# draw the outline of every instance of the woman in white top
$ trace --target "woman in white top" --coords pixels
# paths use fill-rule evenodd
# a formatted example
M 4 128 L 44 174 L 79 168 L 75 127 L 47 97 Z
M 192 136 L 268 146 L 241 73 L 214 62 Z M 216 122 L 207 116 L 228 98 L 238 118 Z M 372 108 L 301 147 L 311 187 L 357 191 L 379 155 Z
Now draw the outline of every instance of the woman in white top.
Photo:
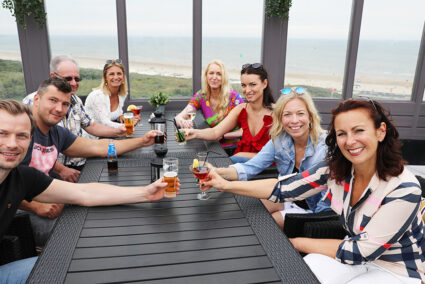
M 128 87 L 124 66 L 122 64 L 120 59 L 114 60 L 107 60 L 103 70 L 103 75 L 101 85 L 93 90 L 88 96 L 85 103 L 86 112 L 97 122 L 113 128 L 117 128 L 121 126 L 124 121 L 122 108 L 127 95 Z M 135 125 L 140 120 L 140 116 L 135 116 Z

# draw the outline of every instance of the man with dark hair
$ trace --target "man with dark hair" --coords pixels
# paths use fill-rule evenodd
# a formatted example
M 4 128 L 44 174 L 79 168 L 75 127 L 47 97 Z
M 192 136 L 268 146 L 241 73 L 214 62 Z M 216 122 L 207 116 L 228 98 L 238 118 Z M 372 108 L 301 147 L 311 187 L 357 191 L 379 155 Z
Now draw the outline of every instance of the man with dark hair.
M 62 153 L 69 157 L 106 157 L 108 148 L 109 140 L 105 139 L 93 140 L 76 136 L 67 129 L 56 125 L 64 118 L 67 113 L 71 97 L 71 88 L 66 80 L 56 77 L 51 77 L 41 83 L 39 92 L 34 97 L 32 112 L 37 124 L 29 149 L 22 163 L 35 168 L 47 175 L 51 175 L 59 153 Z M 20 208 L 24 210 L 34 212 L 37 216 L 31 215 L 31 219 L 36 243 L 39 246 L 43 246 L 49 235 L 54 222 L 46 218 L 54 219 L 62 212 L 63 204 L 50 204 L 35 202 L 29 202 L 23 201 Z M 149 146 L 154 144 L 154 139 L 158 131 L 152 130 L 141 137 L 115 141 L 117 153 L 118 155 L 144 146 Z
M 50 63 L 50 77 L 59 77 L 64 79 L 71 85 L 72 93 L 70 100 L 70 106 L 68 111 L 63 120 L 58 125 L 68 129 L 77 136 L 83 136 L 83 129 L 91 135 L 102 137 L 123 137 L 126 133 L 124 125 L 118 128 L 113 128 L 97 123 L 87 114 L 80 98 L 76 95 L 81 79 L 77 62 L 70 56 L 65 55 L 53 57 Z M 64 180 L 72 182 L 76 182 L 83 167 L 86 159 L 81 157 L 64 157 L 64 165 L 58 162 L 55 165 L 54 172 L 58 174 Z M 28 95 L 23 101 L 26 105 L 32 105 L 36 92 L 35 92 Z
M 33 131 L 37 131 L 36 122 L 26 106 L 13 100 L 0 101 L 0 240 L 12 220 L 18 207 L 22 200 L 29 202 L 33 199 L 39 202 L 48 202 L 74 204 L 85 206 L 96 206 L 155 201 L 163 198 L 166 184 L 161 179 L 144 187 L 121 187 L 95 183 L 85 184 L 76 184 L 54 179 L 33 168 L 20 164 L 27 154 L 28 147 L 32 143 Z M 0 266 L 0 283 L 24 283 L 28 276 L 37 258 L 30 258 Z M 61 119 L 60 115 L 50 112 L 44 112 L 51 124 Z M 47 88 L 47 92 L 41 96 L 52 99 L 49 93 L 58 88 L 53 82 Z M 62 108 L 58 105 L 66 104 L 66 100 L 59 102 L 52 102 L 52 106 L 56 105 L 58 110 Z M 70 94 L 60 94 L 69 99 Z M 37 120 L 37 125 L 44 125 L 45 122 L 41 123 Z M 121 144 L 122 148 L 126 146 Z

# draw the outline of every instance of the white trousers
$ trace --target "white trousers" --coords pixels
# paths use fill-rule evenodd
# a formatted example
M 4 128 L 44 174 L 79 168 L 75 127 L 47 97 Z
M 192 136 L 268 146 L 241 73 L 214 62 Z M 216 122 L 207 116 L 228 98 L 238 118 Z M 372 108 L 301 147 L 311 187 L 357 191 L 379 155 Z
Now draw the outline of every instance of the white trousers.
M 284 220 L 286 214 L 296 213 L 305 214 L 309 213 L 313 213 L 313 211 L 311 210 L 302 208 L 295 204 L 294 202 L 288 201 L 289 202 L 284 202 L 284 209 L 281 211 L 280 212 Z
M 319 254 L 309 254 L 303 258 L 307 264 L 321 283 L 324 284 L 339 284 L 343 283 L 358 284 L 372 283 L 375 284 L 394 284 L 398 283 L 415 284 L 420 284 L 420 280 L 416 278 L 410 278 L 398 275 L 373 263 L 361 265 L 352 265 L 344 264 L 330 257 Z

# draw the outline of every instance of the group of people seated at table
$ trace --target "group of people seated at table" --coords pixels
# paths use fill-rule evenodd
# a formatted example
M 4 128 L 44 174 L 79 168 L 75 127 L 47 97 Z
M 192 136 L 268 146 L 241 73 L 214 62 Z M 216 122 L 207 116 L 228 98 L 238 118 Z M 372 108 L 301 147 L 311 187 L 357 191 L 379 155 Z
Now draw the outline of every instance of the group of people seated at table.
M 327 132 L 320 127 L 320 117 L 311 97 L 304 87 L 282 89 L 276 103 L 269 85 L 268 73 L 261 63 L 243 64 L 240 77 L 243 96 L 232 90 L 224 64 L 217 59 L 208 64 L 203 75 L 203 89 L 195 93 L 187 105 L 176 117 L 176 122 L 183 128 L 187 139 L 218 140 L 235 163 L 227 168 L 213 168 L 207 180 L 200 186 L 261 199 L 280 227 L 284 226 L 285 213 L 313 213 L 332 210 L 338 215 L 347 235 L 343 240 L 335 239 L 290 238 L 296 250 L 307 254 L 304 259 L 321 283 L 358 283 L 362 282 L 417 283 L 425 282 L 425 247 L 424 224 L 420 211 L 421 189 L 414 175 L 403 165 L 398 132 L 384 107 L 376 101 L 368 99 L 352 99 L 340 102 L 331 113 L 331 120 Z M 86 157 L 106 156 L 108 140 L 90 140 L 82 137 L 83 129 L 91 135 L 105 137 L 119 137 L 126 134 L 121 122 L 122 108 L 127 92 L 125 69 L 120 60 L 108 60 L 104 66 L 101 86 L 88 95 L 85 108 L 76 93 L 80 79 L 77 63 L 69 55 L 53 58 L 51 65 L 51 78 L 43 82 L 37 92 L 23 100 L 32 106 L 32 113 L 21 104 L 13 101 L 0 101 L 0 192 L 20 191 L 12 203 L 13 215 L 2 210 L 6 203 L 2 194 L 0 213 L 0 236 L 2 236 L 22 200 L 21 208 L 32 211 L 43 219 L 58 217 L 65 203 L 93 206 L 158 200 L 163 197 L 165 184 L 159 181 L 145 187 L 125 189 L 116 197 L 112 187 L 80 184 L 75 188 L 65 181 L 75 182 Z M 139 147 L 152 145 L 158 131 L 150 131 L 142 137 L 115 141 L 118 154 L 127 152 Z M 26 278 L 35 260 L 26 260 L 0 266 L 0 280 L 14 279 L 17 266 L 21 271 L 18 277 Z M 279 173 L 276 179 L 247 181 L 274 163 Z M 187 114 L 200 110 L 210 128 L 197 130 Z M 56 161 L 59 152 L 65 155 L 64 166 Z M 60 176 L 64 181 L 50 179 L 52 172 Z M 21 165 L 38 169 L 41 173 Z

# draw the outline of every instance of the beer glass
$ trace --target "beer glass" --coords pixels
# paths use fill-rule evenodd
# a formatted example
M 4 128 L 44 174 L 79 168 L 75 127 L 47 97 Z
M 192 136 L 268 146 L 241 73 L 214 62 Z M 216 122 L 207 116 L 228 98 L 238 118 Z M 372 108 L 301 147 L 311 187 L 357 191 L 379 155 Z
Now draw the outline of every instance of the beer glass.
M 165 197 L 168 198 L 172 198 L 176 197 L 176 187 L 178 171 L 178 159 L 176 158 L 164 158 L 163 160 L 164 182 L 168 183 L 166 188 L 165 191 Z
M 134 133 L 134 123 L 133 119 L 134 115 L 132 112 L 128 112 L 124 113 L 124 121 L 126 129 L 126 135 L 127 137 L 131 137 Z

